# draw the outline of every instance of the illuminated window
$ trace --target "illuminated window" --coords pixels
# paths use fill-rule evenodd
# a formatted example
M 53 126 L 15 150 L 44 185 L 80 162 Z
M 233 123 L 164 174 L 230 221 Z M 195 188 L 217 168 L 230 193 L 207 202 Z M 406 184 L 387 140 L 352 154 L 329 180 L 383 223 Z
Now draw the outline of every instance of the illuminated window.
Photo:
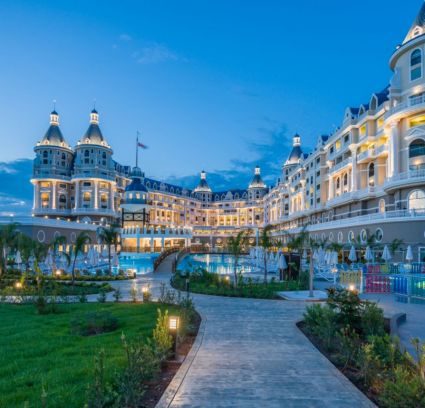
M 91 194 L 88 192 L 84 192 L 83 197 L 83 201 L 88 202 L 92 201 L 91 200 Z
M 50 182 L 41 182 L 40 184 L 42 188 L 49 188 L 50 186 Z
M 50 195 L 47 193 L 42 193 L 41 195 L 41 199 L 42 207 L 45 208 L 49 207 Z
M 371 187 L 373 187 L 375 183 L 375 167 L 374 163 L 370 163 L 368 170 L 368 185 Z
M 422 51 L 419 49 L 417 49 L 412 52 L 411 57 L 410 63 L 411 69 L 410 73 L 411 81 L 412 81 L 416 80 L 422 77 Z
M 384 199 L 380 199 L 379 202 L 379 212 L 381 213 L 385 213 L 386 209 L 386 204 Z
M 413 118 L 409 123 L 410 127 L 414 127 L 424 125 L 425 123 L 425 116 L 420 116 Z
M 379 118 L 377 122 L 378 128 L 381 128 L 384 124 L 384 118 L 383 116 Z
M 416 190 L 411 193 L 410 194 L 408 198 L 408 206 L 409 210 L 418 211 L 424 211 L 425 209 L 425 192 L 421 190 Z
M 341 140 L 337 140 L 335 144 L 335 147 L 337 151 L 340 150 L 341 146 Z
M 360 136 L 364 136 L 366 135 L 366 131 L 367 129 L 366 125 L 362 125 L 364 126 L 361 126 L 360 131 Z

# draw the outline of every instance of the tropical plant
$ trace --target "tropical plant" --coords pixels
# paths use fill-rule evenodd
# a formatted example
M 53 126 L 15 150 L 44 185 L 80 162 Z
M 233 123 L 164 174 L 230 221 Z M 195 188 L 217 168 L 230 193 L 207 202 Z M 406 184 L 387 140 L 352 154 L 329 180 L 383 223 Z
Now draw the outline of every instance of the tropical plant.
M 119 235 L 119 225 L 115 224 L 108 227 L 101 227 L 98 231 L 98 236 L 101 242 L 105 245 L 107 245 L 108 251 L 108 259 L 109 271 L 109 275 L 112 275 L 111 251 L 113 245 L 115 252 L 117 247 Z
M 395 255 L 396 251 L 398 251 L 400 248 L 404 243 L 405 242 L 401 239 L 397 239 L 397 238 L 395 239 L 389 243 L 389 249 L 391 253 L 391 254 Z
M 7 260 L 10 250 L 16 246 L 18 238 L 19 232 L 17 229 L 18 224 L 14 223 L 11 223 L 0 226 L 0 277 L 3 275 L 7 268 Z
M 238 285 L 238 279 L 237 272 L 239 264 L 239 260 L 242 253 L 243 252 L 247 242 L 247 238 L 250 232 L 247 231 L 240 231 L 237 236 L 233 236 L 229 238 L 228 243 L 228 249 L 230 253 L 234 258 L 234 284 L 236 288 Z
M 264 281 L 267 285 L 268 279 L 267 258 L 267 252 L 273 245 L 272 241 L 270 237 L 270 232 L 273 227 L 270 225 L 266 225 L 263 229 L 260 236 L 259 244 L 262 249 L 263 247 L 264 253 Z
M 57 269 L 56 268 L 56 257 L 58 254 L 58 250 L 60 246 L 62 246 L 66 245 L 67 241 L 67 239 L 65 236 L 61 235 L 58 236 L 57 235 L 51 243 L 50 242 L 49 249 L 53 250 L 52 251 L 53 261 L 53 270 Z
M 84 251 L 84 247 L 86 244 L 91 242 L 91 239 L 87 231 L 83 231 L 81 232 L 80 232 L 76 239 L 76 241 L 74 245 L 73 246 L 73 259 L 71 271 L 72 281 L 72 285 L 74 285 L 75 281 L 75 268 L 76 262 L 78 255 Z

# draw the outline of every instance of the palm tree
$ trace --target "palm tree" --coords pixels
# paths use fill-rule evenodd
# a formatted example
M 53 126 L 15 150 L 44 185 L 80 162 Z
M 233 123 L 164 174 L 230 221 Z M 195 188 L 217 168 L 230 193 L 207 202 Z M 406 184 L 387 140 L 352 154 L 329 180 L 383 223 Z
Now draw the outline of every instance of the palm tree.
M 18 236 L 20 234 L 17 228 L 17 223 L 10 223 L 0 227 L 0 277 L 3 275 L 7 268 L 7 258 L 10 250 L 16 245 Z
M 115 224 L 108 227 L 101 227 L 98 231 L 98 236 L 102 243 L 107 245 L 108 249 L 109 275 L 112 275 L 111 252 L 111 248 L 113 245 L 116 252 L 116 247 L 118 243 L 119 231 L 120 226 Z
M 249 234 L 249 231 L 240 231 L 236 237 L 233 236 L 228 239 L 228 248 L 229 252 L 233 255 L 234 259 L 234 284 L 236 288 L 238 286 L 237 271 L 239 263 L 239 259 L 245 247 L 247 242 L 247 238 Z
M 54 239 L 49 246 L 49 249 L 52 249 L 53 263 L 53 270 L 56 269 L 56 258 L 58 251 L 59 246 L 62 246 L 66 245 L 67 242 L 67 238 L 65 236 L 61 235 L 54 238 Z
M 19 234 L 17 240 L 17 247 L 19 250 L 21 254 L 22 259 L 26 267 L 25 269 L 28 269 L 29 265 L 28 261 L 33 251 L 33 250 L 35 243 L 33 239 L 28 236 L 24 234 Z
M 81 232 L 80 232 L 76 239 L 76 241 L 74 245 L 73 246 L 73 260 L 71 272 L 72 278 L 72 283 L 74 286 L 75 280 L 75 266 L 78 255 L 83 252 L 85 244 L 92 242 L 88 232 L 87 231 L 83 231 Z
M 402 239 L 398 239 L 396 238 L 389 244 L 389 248 L 392 255 L 395 257 L 395 254 L 398 249 L 404 244 L 404 241 Z
M 268 280 L 267 259 L 267 252 L 273 245 L 269 233 L 273 227 L 270 225 L 268 225 L 263 228 L 261 235 L 260 234 L 259 246 L 263 248 L 264 252 L 264 281 L 267 285 Z

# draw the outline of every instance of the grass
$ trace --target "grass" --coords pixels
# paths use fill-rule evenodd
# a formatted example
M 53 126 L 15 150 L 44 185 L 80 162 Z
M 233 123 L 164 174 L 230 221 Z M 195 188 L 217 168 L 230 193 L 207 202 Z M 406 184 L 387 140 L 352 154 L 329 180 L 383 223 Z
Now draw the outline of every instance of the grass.
M 299 282 L 294 280 L 281 282 L 277 281 L 272 281 L 266 284 L 263 282 L 256 282 L 250 279 L 239 282 L 238 287 L 234 288 L 230 281 L 219 275 L 202 270 L 190 274 L 190 291 L 194 293 L 221 296 L 266 299 L 274 299 L 278 298 L 275 292 L 284 291 L 289 291 L 302 290 L 306 289 L 306 283 L 303 281 Z M 177 272 L 172 279 L 172 286 L 183 291 L 186 290 L 186 285 L 185 278 L 180 276 Z
M 150 336 L 155 325 L 157 308 L 173 310 L 172 306 L 153 304 L 108 303 L 102 304 L 69 304 L 59 305 L 59 314 L 38 315 L 33 305 L 16 305 L 0 304 L 0 368 L 0 407 L 42 407 L 41 398 L 43 386 L 47 394 L 47 407 L 84 407 L 86 390 L 93 376 L 93 357 L 101 349 L 105 349 L 105 366 L 107 375 L 110 379 L 118 369 L 123 367 L 125 358 L 120 338 L 122 331 L 129 340 Z M 118 329 L 113 332 L 87 337 L 71 334 L 70 323 L 73 318 L 95 311 L 108 311 L 118 319 Z

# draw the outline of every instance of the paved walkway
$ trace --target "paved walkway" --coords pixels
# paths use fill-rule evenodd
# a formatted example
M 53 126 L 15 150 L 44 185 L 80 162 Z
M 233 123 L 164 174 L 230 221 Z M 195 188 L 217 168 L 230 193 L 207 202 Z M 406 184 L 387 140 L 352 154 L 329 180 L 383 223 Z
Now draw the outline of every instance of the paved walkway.
M 176 386 L 177 391 L 162 407 L 216 407 L 277 408 L 306 407 L 310 408 L 373 407 L 372 403 L 345 378 L 309 341 L 298 329 L 295 324 L 302 316 L 305 306 L 304 302 L 293 302 L 227 298 L 198 295 L 193 295 L 195 304 L 203 319 L 203 330 L 198 340 L 199 347 L 194 348 L 187 372 L 183 376 L 183 381 Z M 169 281 L 170 273 L 152 273 L 133 282 L 114 282 L 112 286 L 120 286 L 124 300 L 128 298 L 132 283 L 140 286 L 150 283 L 154 297 L 158 295 L 160 283 Z

